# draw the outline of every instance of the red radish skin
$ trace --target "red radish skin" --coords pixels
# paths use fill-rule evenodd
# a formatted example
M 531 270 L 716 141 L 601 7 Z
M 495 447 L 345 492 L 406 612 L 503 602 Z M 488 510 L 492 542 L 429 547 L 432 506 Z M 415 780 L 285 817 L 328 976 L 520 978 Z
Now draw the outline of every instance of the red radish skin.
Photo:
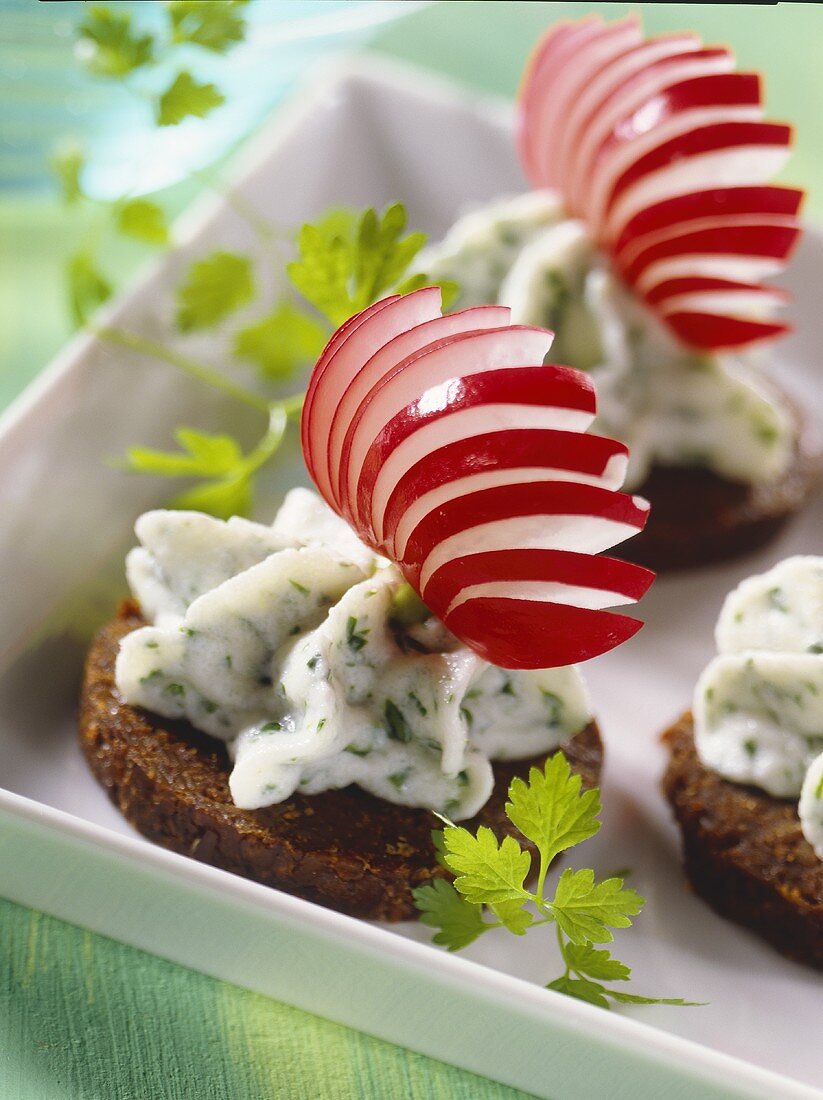
M 340 492 L 338 462 L 346 432 L 358 408 L 368 394 L 400 360 L 419 351 L 429 344 L 458 333 L 503 327 L 510 322 L 511 310 L 506 306 L 480 306 L 455 313 L 436 317 L 400 334 L 381 347 L 356 374 L 342 393 L 332 418 L 326 453 L 333 493 L 338 500 Z
M 386 423 L 423 392 L 446 382 L 462 370 L 467 374 L 483 371 L 518 367 L 525 363 L 540 363 L 548 352 L 554 334 L 530 326 L 510 326 L 506 328 L 457 334 L 429 345 L 402 361 L 373 388 L 362 402 L 349 427 L 339 457 L 339 474 L 341 489 L 341 507 L 345 515 L 351 515 L 358 526 L 361 520 L 354 511 L 361 468 L 372 443 Z
M 402 333 L 440 315 L 441 293 L 438 287 L 426 287 L 392 301 L 383 309 L 369 314 L 352 330 L 327 359 L 324 370 L 314 391 L 314 400 L 309 412 L 309 442 L 315 462 L 315 478 L 322 484 L 324 492 L 330 492 L 330 471 L 328 457 L 328 438 L 335 409 L 341 393 L 366 361 L 386 343 Z M 329 390 L 334 396 L 332 401 L 327 396 Z
M 623 279 L 653 306 L 680 342 L 702 350 L 726 350 L 774 338 L 787 329 L 771 319 L 780 299 L 770 288 L 758 288 L 764 279 L 785 267 L 799 234 L 800 191 L 768 184 L 788 158 L 792 136 L 790 126 L 762 120 L 762 88 L 758 74 L 736 72 L 734 57 L 726 47 L 705 46 L 691 33 L 644 40 L 636 26 L 624 21 L 606 25 L 598 17 L 548 30 L 527 68 L 519 96 L 518 147 L 523 165 L 534 186 L 557 188 L 570 215 L 584 219 L 593 241 L 611 255 Z M 688 278 L 725 281 L 726 287 L 706 285 L 672 293 L 658 289 Z M 706 233 L 702 250 L 697 234 Z
M 590 382 L 568 368 L 547 365 L 535 367 L 515 367 L 447 380 L 438 387 L 426 391 L 395 415 L 380 431 L 366 453 L 358 482 L 357 514 L 377 533 L 380 527 L 382 512 L 394 486 L 419 458 L 462 438 L 484 435 L 509 428 L 540 428 L 570 431 L 585 431 L 593 422 L 596 410 L 595 395 Z
M 320 403 L 337 409 L 347 394 L 351 421 L 346 433 L 327 433 L 327 477 L 317 476 L 317 463 L 306 463 L 328 504 L 350 522 L 363 541 L 392 560 L 431 608 L 465 643 L 500 667 L 527 668 L 567 665 L 605 651 L 634 634 L 641 624 L 604 608 L 640 599 L 652 581 L 648 570 L 601 556 L 604 550 L 643 529 L 649 510 L 645 502 L 619 492 L 629 456 L 624 444 L 585 433 L 597 412 L 592 380 L 580 371 L 542 363 L 553 337 L 547 330 L 512 325 L 462 331 L 466 318 L 444 331 L 432 317 L 395 334 L 396 318 L 409 316 L 396 300 L 382 310 L 374 309 L 360 325 L 348 325 L 348 338 L 333 337 L 316 370 L 323 376 L 313 387 L 313 408 L 304 414 L 303 437 L 318 456 L 324 443 Z M 378 327 L 387 335 L 383 346 L 372 347 Z

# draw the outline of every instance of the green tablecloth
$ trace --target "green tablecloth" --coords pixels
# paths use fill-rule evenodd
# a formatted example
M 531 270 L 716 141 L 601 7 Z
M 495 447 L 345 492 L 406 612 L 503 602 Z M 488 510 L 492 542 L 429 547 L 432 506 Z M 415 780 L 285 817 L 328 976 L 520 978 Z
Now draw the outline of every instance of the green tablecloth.
M 519 1095 L 514 1091 L 178 967 L 6 902 L 0 902 L 0 1095 L 6 1100 L 140 1100 L 243 1098 L 442 1098 L 488 1100 Z M 823 188 L 814 194 L 823 144 L 823 68 L 819 63 L 823 10 L 820 6 L 783 4 L 776 6 L 639 4 L 651 33 L 692 27 L 711 40 L 732 42 L 743 65 L 767 72 L 769 115 L 796 122 L 798 146 L 787 177 L 812 189 L 808 211 L 823 216 Z M 42 368 L 69 335 L 59 261 L 78 232 L 54 199 L 5 193 L 0 202 L 0 408 Z M 373 45 L 377 50 L 436 69 L 490 91 L 511 95 L 530 45 L 551 19 L 598 10 L 617 16 L 629 5 L 504 3 L 447 2 L 418 12 L 384 30 Z M 113 260 L 124 279 L 137 263 L 137 253 L 125 248 Z M 184 189 L 175 197 L 178 206 L 188 197 Z

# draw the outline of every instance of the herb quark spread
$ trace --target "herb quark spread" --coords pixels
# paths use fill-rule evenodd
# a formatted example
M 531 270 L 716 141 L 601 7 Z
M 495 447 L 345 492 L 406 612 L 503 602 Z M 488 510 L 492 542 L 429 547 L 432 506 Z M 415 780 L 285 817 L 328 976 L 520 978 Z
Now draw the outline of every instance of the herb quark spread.
M 494 302 L 511 308 L 513 323 L 546 327 L 556 332 L 549 358 L 592 373 L 598 392 L 598 417 L 594 430 L 628 443 L 631 453 L 626 488 L 640 486 L 654 464 L 704 467 L 729 480 L 750 484 L 768 483 L 784 474 L 792 460 L 797 438 L 794 416 L 760 371 L 760 351 L 718 355 L 696 353 L 681 345 L 643 304 L 622 285 L 589 237 L 583 222 L 566 217 L 556 194 L 537 191 L 494 202 L 461 218 L 440 243 L 427 249 L 419 259 L 432 278 L 457 280 L 463 290 L 453 309 Z
M 823 860 L 823 557 L 804 556 L 787 559 L 765 574 L 747 579 L 727 597 L 715 630 L 719 654 L 708 666 L 697 684 L 694 705 L 696 751 L 704 765 L 729 780 L 756 785 L 776 798 L 800 797 L 799 812 L 803 833 Z
M 550 750 L 581 730 L 590 719 L 589 698 L 577 668 L 507 672 L 489 664 L 461 645 L 416 599 L 394 566 L 368 550 L 313 492 L 297 488 L 290 492 L 271 527 L 237 518 L 224 522 L 195 512 L 153 511 L 142 516 L 135 527 L 141 545 L 127 555 L 128 582 L 149 624 L 123 638 L 116 666 L 117 688 L 126 702 L 172 719 L 186 719 L 197 728 L 226 742 L 233 764 L 229 788 L 238 807 L 257 808 L 282 801 L 296 791 L 309 794 L 354 783 L 380 798 L 404 805 L 435 809 L 457 819 L 473 816 L 487 800 L 493 787 L 492 760 L 524 758 Z

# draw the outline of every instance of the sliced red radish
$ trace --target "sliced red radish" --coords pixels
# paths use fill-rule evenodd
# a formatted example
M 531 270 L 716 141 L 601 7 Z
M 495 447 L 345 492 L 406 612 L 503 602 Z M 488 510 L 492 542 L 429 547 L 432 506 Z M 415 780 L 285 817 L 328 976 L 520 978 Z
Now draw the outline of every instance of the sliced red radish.
M 380 311 L 399 298 L 399 295 L 393 295 L 379 301 L 353 316 L 337 329 L 328 342 L 316 364 L 309 380 L 304 400 L 301 422 L 301 444 L 311 473 L 313 466 L 309 433 L 309 428 L 316 391 L 323 377 L 328 361 L 337 349 L 354 330 L 372 315 Z
M 346 511 L 355 507 L 361 468 L 370 446 L 385 424 L 426 390 L 432 390 L 463 372 L 469 374 L 542 362 L 550 347 L 553 333 L 527 326 L 511 326 L 506 328 L 457 334 L 432 343 L 402 361 L 377 384 L 363 400 L 349 427 L 339 456 L 332 456 L 339 464 L 342 508 Z M 448 392 L 442 392 L 439 399 L 449 401 Z M 352 513 L 358 525 L 363 518 Z
M 804 193 L 796 189 L 773 186 L 717 188 L 679 195 L 646 208 L 628 222 L 614 246 L 614 256 L 624 263 L 628 262 L 636 251 L 679 230 L 687 230 L 694 223 L 710 223 L 720 226 L 728 219 L 753 216 L 763 220 L 769 218 L 784 218 L 793 222 L 799 212 Z
M 597 555 L 641 531 L 648 516 L 648 505 L 644 501 L 594 486 L 561 482 L 543 482 L 529 485 L 517 484 L 498 486 L 465 495 L 448 502 L 425 517 L 410 534 L 402 563 L 404 570 L 415 579 L 424 600 L 428 582 L 435 571 L 453 558 L 486 551 L 509 549 L 557 549 Z
M 600 655 L 629 640 L 641 628 L 642 623 L 630 617 L 609 612 L 514 598 L 479 598 L 465 602 L 450 615 L 445 625 L 462 641 L 490 663 L 509 669 L 534 669 L 556 667 L 588 660 Z
M 568 63 L 590 39 L 596 38 L 602 31 L 603 23 L 599 16 L 588 16 L 575 23 L 560 23 L 545 35 L 527 64 L 526 73 L 520 92 L 520 121 L 518 139 L 523 165 L 533 184 L 539 188 L 548 186 L 542 173 L 539 137 L 544 131 L 551 129 L 555 87 Z
M 627 562 L 611 558 L 551 549 L 517 549 L 476 553 L 452 560 L 436 572 L 426 588 L 430 606 L 442 608 L 445 616 L 462 604 L 481 595 L 500 597 L 505 590 L 510 596 L 517 591 L 520 598 L 570 604 L 595 609 L 636 602 L 643 597 L 654 579 L 653 572 Z
M 350 382 L 365 360 L 369 358 L 387 342 L 402 333 L 440 315 L 441 295 L 439 287 L 426 287 L 404 296 L 395 296 L 382 309 L 374 308 L 361 313 L 359 322 L 351 327 L 325 358 L 311 394 L 312 400 L 304 412 L 303 421 L 306 425 L 308 447 L 312 462 L 312 476 L 321 484 L 325 495 L 330 488 L 327 448 L 330 428 L 339 395 Z M 325 395 L 327 390 L 336 396 L 332 401 Z
M 588 21 L 549 32 L 536 52 L 521 89 L 519 147 L 529 176 L 539 186 L 553 185 L 562 193 L 568 213 L 584 219 L 592 239 L 612 255 L 624 280 L 655 306 L 680 340 L 708 350 L 715 338 L 719 349 L 771 338 L 783 329 L 761 319 L 777 302 L 772 292 L 746 295 L 741 293 L 784 267 L 798 234 L 799 191 L 767 184 L 789 156 L 791 128 L 762 120 L 762 95 L 757 75 L 734 72 L 734 58 L 726 48 L 704 47 L 693 34 L 633 42 L 624 22 L 608 25 Z M 689 278 L 715 279 L 741 284 L 732 295 L 713 288 L 710 296 L 686 297 L 669 309 L 654 293 L 657 286 Z M 697 233 L 715 234 L 701 250 Z M 743 226 L 760 227 L 747 234 Z M 718 324 L 724 314 L 730 324 Z
M 392 532 L 392 553 L 402 560 L 410 533 L 429 512 L 458 496 L 498 485 L 562 480 L 594 485 L 613 490 L 619 489 L 625 478 L 629 452 L 624 444 L 602 437 L 572 432 L 519 427 L 460 439 L 427 453 L 405 472 L 392 488 L 384 508 L 381 501 L 385 491 L 378 480 L 375 486 L 374 525 L 382 545 L 386 530 Z
M 327 463 L 330 455 L 339 456 L 347 430 L 360 405 L 368 394 L 398 362 L 429 344 L 461 332 L 499 328 L 509 323 L 511 312 L 507 306 L 480 306 L 455 313 L 435 317 L 408 330 L 383 345 L 353 377 L 343 392 L 333 412 L 326 453 Z M 333 494 L 339 499 L 339 463 L 329 466 Z
M 586 216 L 595 224 L 600 224 L 616 184 L 646 156 L 678 138 L 714 124 L 726 124 L 730 122 L 757 123 L 762 119 L 758 78 L 750 74 L 729 73 L 693 79 L 667 88 L 627 116 L 620 119 L 598 149 L 591 171 L 592 182 L 588 193 Z
M 358 480 L 357 514 L 376 534 L 382 527 L 382 514 L 389 497 L 397 483 L 420 458 L 461 439 L 483 436 L 512 429 L 536 429 L 583 432 L 592 424 L 596 411 L 595 395 L 590 380 L 575 370 L 553 366 L 513 367 L 450 379 L 423 394 L 396 413 L 378 433 L 365 455 Z
M 649 505 L 617 491 L 625 474 L 628 452 L 623 443 L 584 434 L 596 412 L 592 381 L 582 372 L 543 363 L 553 335 L 545 330 L 512 325 L 463 331 L 467 318 L 442 326 L 432 317 L 397 333 L 392 331 L 407 314 L 396 300 L 335 337 L 319 362 L 304 437 L 316 460 L 326 442 L 326 476 L 318 475 L 317 460 L 309 467 L 324 498 L 372 548 L 392 558 L 421 596 L 461 639 L 494 662 L 513 668 L 565 665 L 605 651 L 639 629 L 639 622 L 603 611 L 605 607 L 640 599 L 652 577 L 644 570 L 597 555 L 643 528 Z M 337 409 L 344 400 L 352 421 L 346 433 L 327 429 L 321 406 Z M 373 347 L 380 331 L 386 342 Z M 499 615 L 509 614 L 507 630 Z
M 728 50 L 718 48 L 694 50 L 687 48 L 685 52 L 661 58 L 639 72 L 633 74 L 599 104 L 586 121 L 585 129 L 576 134 L 577 146 L 573 152 L 564 187 L 570 198 L 572 212 L 581 213 L 589 201 L 590 188 L 596 179 L 592 171 L 592 164 L 603 143 L 615 130 L 620 120 L 631 116 L 668 87 L 686 80 L 732 72 L 734 68 L 734 59 Z
M 531 159 L 541 187 L 560 187 L 562 183 L 560 172 L 560 137 L 563 131 L 559 121 L 566 119 L 573 105 L 589 82 L 600 69 L 614 58 L 620 56 L 641 40 L 637 17 L 630 15 L 626 19 L 610 24 L 583 24 L 586 33 L 573 40 L 569 39 L 558 51 L 550 71 L 546 65 L 534 75 L 539 84 L 532 99 L 536 102 L 535 119 L 531 144 Z
M 752 342 L 774 339 L 790 332 L 790 326 L 781 323 L 756 321 L 745 317 L 681 311 L 666 313 L 666 320 L 675 333 L 685 342 L 699 349 L 712 350 L 732 349 Z
M 696 190 L 707 178 L 721 186 L 741 186 L 748 183 L 764 183 L 780 170 L 788 159 L 791 136 L 791 128 L 780 123 L 735 121 L 714 123 L 676 136 L 643 155 L 610 184 L 601 212 L 595 224 L 608 242 L 618 237 L 625 223 L 647 205 Z

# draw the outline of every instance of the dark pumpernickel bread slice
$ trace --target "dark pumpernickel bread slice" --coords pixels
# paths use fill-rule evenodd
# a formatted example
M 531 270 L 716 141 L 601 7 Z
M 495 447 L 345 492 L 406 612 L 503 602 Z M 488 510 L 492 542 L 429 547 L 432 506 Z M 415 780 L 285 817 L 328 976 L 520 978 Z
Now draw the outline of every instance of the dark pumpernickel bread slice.
M 704 468 L 655 466 L 646 481 L 635 491 L 651 503 L 651 511 L 646 528 L 622 547 L 619 556 L 661 572 L 675 571 L 733 559 L 758 549 L 773 539 L 790 519 L 803 507 L 819 480 L 821 463 L 818 445 L 807 432 L 801 431 L 794 461 L 782 478 L 763 485 L 748 485 L 726 479 Z
M 230 766 L 223 745 L 183 723 L 170 722 L 121 703 L 114 687 L 114 665 L 121 637 L 144 624 L 136 605 L 128 602 L 95 639 L 88 655 L 80 707 L 80 739 L 91 769 L 128 821 L 148 838 L 168 848 L 301 897 L 359 917 L 399 921 L 417 915 L 410 892 L 416 886 L 444 872 L 436 865 L 430 833 L 441 824 L 432 813 L 389 804 L 353 786 L 312 796 L 298 796 L 260 811 L 239 810 L 231 801 L 227 781 Z M 469 827 L 486 824 L 501 835 L 511 828 L 502 810 L 511 778 L 544 761 L 542 757 L 495 765 L 496 783 L 492 797 Z M 587 788 L 598 784 L 602 760 L 602 745 L 594 722 L 569 742 L 563 751 Z
M 687 713 L 662 737 L 671 755 L 662 785 L 682 831 L 685 871 L 695 891 L 721 915 L 752 929 L 788 957 L 823 970 L 823 866 L 801 831 L 795 800 L 779 800 L 756 788 L 728 782 L 704 767 L 695 752 L 692 717 Z

